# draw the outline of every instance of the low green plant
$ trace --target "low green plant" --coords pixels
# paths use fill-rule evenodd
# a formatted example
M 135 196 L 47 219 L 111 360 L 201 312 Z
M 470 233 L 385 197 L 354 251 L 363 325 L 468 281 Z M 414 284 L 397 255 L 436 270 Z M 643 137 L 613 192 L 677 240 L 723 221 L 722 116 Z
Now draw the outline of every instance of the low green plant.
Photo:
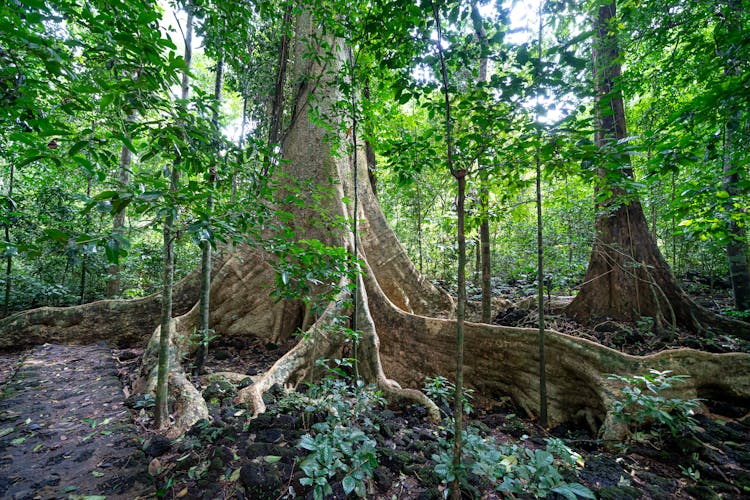
M 295 394 L 278 401 L 281 407 L 299 409 L 307 415 L 326 412 L 326 420 L 312 425 L 310 433 L 303 435 L 297 446 L 310 452 L 300 463 L 300 469 L 307 475 L 300 480 L 301 484 L 311 486 L 316 500 L 325 498 L 333 493 L 330 480 L 340 479 L 345 493 L 365 497 L 366 486 L 378 465 L 376 442 L 367 434 L 377 430 L 377 426 L 371 418 L 374 409 L 384 402 L 382 395 L 372 386 L 367 386 L 360 380 L 350 383 L 343 379 L 330 377 L 317 384 L 310 384 L 305 395 Z
M 564 480 L 560 470 L 584 465 L 581 456 L 574 452 L 559 439 L 548 439 L 546 449 L 533 449 L 520 445 L 498 445 L 492 440 L 482 437 L 476 429 L 468 428 L 464 433 L 464 444 L 461 471 L 453 470 L 451 450 L 446 448 L 431 458 L 436 462 L 435 471 L 444 483 L 450 484 L 457 476 L 462 489 L 478 497 L 481 492 L 469 480 L 469 472 L 485 480 L 487 485 L 507 495 L 526 494 L 539 498 L 545 498 L 553 494 L 558 494 L 570 500 L 578 498 L 595 498 L 594 494 L 586 487 L 578 483 L 569 483 Z
M 636 322 L 636 327 L 639 333 L 643 335 L 650 336 L 654 336 L 653 332 L 655 324 L 654 318 L 649 316 L 641 316 Z
M 694 481 L 699 481 L 701 476 L 700 471 L 692 466 L 687 466 L 679 465 L 679 469 L 682 475 Z
M 625 425 L 629 434 L 628 439 L 632 441 L 649 440 L 653 438 L 662 439 L 667 432 L 673 437 L 686 434 L 692 431 L 697 424 L 693 416 L 695 412 L 700 406 L 700 399 L 668 398 L 662 394 L 676 385 L 684 382 L 689 377 L 682 375 L 672 375 L 670 370 L 660 371 L 651 369 L 648 374 L 628 377 L 611 374 L 609 379 L 621 382 L 620 395 L 613 404 L 615 419 Z
M 451 408 L 454 400 L 455 389 L 455 385 L 445 377 L 439 375 L 434 377 L 426 377 L 423 388 L 423 392 L 441 408 Z M 468 415 L 473 412 L 473 407 L 472 403 L 474 391 L 471 389 L 464 388 L 462 392 L 463 400 L 463 412 Z
M 372 478 L 374 470 L 378 465 L 375 441 L 358 428 L 341 424 L 334 419 L 312 425 L 315 434 L 307 434 L 302 437 L 298 446 L 310 452 L 300 464 L 300 469 L 307 475 L 299 481 L 304 485 L 312 486 L 315 500 L 322 500 L 333 493 L 329 480 L 342 474 L 342 486 L 346 495 L 353 493 L 360 497 L 364 497 L 366 493 L 366 481 Z

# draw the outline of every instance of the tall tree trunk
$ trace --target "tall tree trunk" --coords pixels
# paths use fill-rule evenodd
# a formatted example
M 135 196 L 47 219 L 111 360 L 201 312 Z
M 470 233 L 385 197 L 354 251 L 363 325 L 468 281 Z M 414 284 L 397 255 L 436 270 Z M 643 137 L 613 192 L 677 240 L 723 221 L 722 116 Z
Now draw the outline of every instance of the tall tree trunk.
M 587 272 L 579 293 L 566 310 L 568 314 L 583 322 L 593 322 L 605 318 L 634 323 L 644 316 L 653 318 L 657 329 L 666 334 L 678 326 L 701 333 L 708 326 L 716 327 L 746 338 L 750 338 L 750 324 L 735 321 L 717 316 L 698 306 L 681 290 L 649 231 L 642 207 L 637 198 L 616 187 L 618 183 L 627 182 L 634 177 L 628 155 L 618 150 L 618 141 L 627 137 L 623 100 L 618 84 L 620 77 L 620 57 L 616 35 L 616 5 L 613 1 L 600 7 L 594 22 L 595 39 L 592 51 L 595 87 L 596 141 L 599 151 L 601 165 L 598 171 L 600 179 L 599 194 L 605 189 L 611 194 L 597 203 L 596 234 Z
M 122 281 L 120 271 L 120 267 L 118 263 L 111 263 L 108 267 L 108 274 L 105 292 L 107 298 L 112 298 L 116 297 L 121 293 Z M 124 143 L 121 148 L 118 172 L 118 182 L 121 187 L 127 186 L 130 181 L 130 173 L 132 158 L 132 153 Z M 114 245 L 120 246 L 121 240 L 124 236 L 126 210 L 124 206 L 114 214 L 113 221 L 113 233 Z M 128 114 L 126 119 L 129 125 L 135 121 L 136 115 L 136 110 L 131 110 Z
M 369 182 L 374 194 L 377 196 L 377 183 L 376 168 L 377 166 L 375 152 L 370 141 L 365 140 L 365 150 L 367 170 Z M 371 96 L 370 91 L 369 78 L 365 78 L 363 89 L 363 95 L 364 99 L 369 101 Z
M 87 275 L 87 256 L 84 252 L 81 257 L 81 274 L 79 286 L 79 305 L 85 303 L 86 273 Z M 92 178 L 89 174 L 87 178 L 86 195 L 87 199 L 91 196 L 91 190 Z M 90 225 L 90 214 L 87 212 L 85 219 L 85 224 L 84 231 L 89 231 Z
M 750 310 L 750 269 L 748 265 L 748 252 L 747 237 L 744 226 L 739 223 L 734 216 L 736 210 L 732 201 L 727 208 L 728 217 L 727 230 L 729 238 L 726 247 L 726 251 L 735 307 L 739 311 Z M 725 126 L 725 150 L 723 162 L 724 178 L 724 188 L 729 194 L 731 200 L 735 200 L 740 190 L 738 188 L 741 182 L 741 166 L 731 160 L 733 138 L 737 125 L 736 120 L 731 118 Z
M 10 297 L 12 289 L 12 272 L 13 258 L 9 248 L 11 243 L 10 229 L 11 219 L 11 213 L 17 209 L 13 197 L 13 192 L 15 172 L 15 165 L 11 162 L 8 183 L 7 199 L 6 199 L 8 215 L 4 224 L 5 242 L 8 248 L 6 250 L 6 261 L 5 284 L 3 310 L 3 317 L 7 317 L 10 311 Z
M 240 163 L 243 164 L 244 154 L 244 149 L 243 151 L 245 136 L 245 132 L 247 121 L 247 114 L 249 99 L 246 88 L 243 95 L 243 103 L 241 125 L 238 141 L 238 154 L 240 158 Z M 236 170 L 232 172 L 231 183 L 231 189 L 230 200 L 233 205 L 237 199 L 238 180 L 237 176 L 238 172 Z
M 480 220 L 479 237 L 481 272 L 482 304 L 481 319 L 482 323 L 490 323 L 492 319 L 492 297 L 491 274 L 491 255 L 489 209 L 489 190 L 486 184 L 487 180 L 480 180 L 480 191 L 479 195 L 480 207 Z M 489 44 L 481 15 L 476 1 L 472 1 L 471 16 L 475 33 L 482 48 L 482 55 L 480 59 L 478 80 L 481 84 L 487 81 L 487 72 Z M 481 169 L 482 165 L 477 165 Z
M 289 55 L 290 35 L 293 10 L 293 5 L 291 2 L 286 8 L 282 21 L 278 61 L 273 96 L 271 106 L 270 120 L 268 136 L 268 148 L 276 147 L 280 143 L 284 100 L 284 93 Z M 264 166 L 266 175 L 274 156 L 272 153 L 269 158 L 269 162 Z
M 208 345 L 213 333 L 210 327 L 210 299 L 212 263 L 212 241 L 207 238 L 201 241 L 201 280 L 199 326 L 198 331 L 200 338 L 194 362 L 194 375 L 198 376 L 202 371 L 208 351 Z M 224 65 L 223 54 L 221 54 L 216 64 L 214 91 L 215 106 L 212 118 L 212 123 L 218 139 L 220 132 L 219 122 L 222 90 Z M 208 223 L 210 228 L 214 207 L 214 190 L 216 185 L 217 167 L 215 163 L 209 167 L 209 194 L 207 202 L 207 212 L 209 219 Z M 217 140 L 217 149 L 221 145 Z
M 463 408 L 464 350 L 464 329 L 466 298 L 466 249 L 465 224 L 466 170 L 456 169 L 453 159 L 452 124 L 448 73 L 442 46 L 442 34 L 440 14 L 438 7 L 433 1 L 432 5 L 437 35 L 436 47 L 440 64 L 440 73 L 444 96 L 446 154 L 447 166 L 451 174 L 457 180 L 457 202 L 456 206 L 457 216 L 458 265 L 457 280 L 458 295 L 457 300 L 455 355 L 456 360 L 455 377 L 455 391 L 453 404 L 454 434 L 452 468 L 456 471 L 461 470 L 462 454 Z M 450 485 L 450 496 L 452 500 L 459 500 L 461 496 L 458 473 Z
M 545 342 L 546 338 L 545 325 L 544 280 L 544 261 L 542 203 L 541 175 L 542 169 L 540 153 L 541 147 L 541 128 L 538 128 L 536 136 L 537 141 L 535 155 L 535 175 L 537 227 L 537 278 L 538 284 L 537 293 L 539 350 L 539 396 L 540 400 L 539 413 L 539 423 L 545 428 L 548 424 L 548 409 L 546 375 L 546 361 Z M 540 72 L 542 61 L 543 13 L 544 1 L 540 1 L 538 8 L 539 25 L 538 30 L 538 70 L 536 75 L 537 85 L 541 85 L 541 76 Z M 537 96 L 541 93 L 541 88 L 537 88 Z M 536 116 L 537 127 L 541 126 Z M 539 107 L 539 98 L 537 97 L 537 107 Z
M 422 234 L 423 236 L 422 225 L 423 221 L 422 204 L 422 192 L 419 177 L 416 180 L 416 190 L 417 198 L 416 196 L 417 219 L 417 233 L 418 255 L 418 270 L 421 275 L 423 272 L 423 241 Z
M 178 206 L 169 206 L 165 218 L 163 230 L 163 272 L 162 307 L 159 337 L 159 348 L 157 380 L 155 391 L 155 403 L 154 424 L 157 429 L 166 429 L 169 425 L 168 388 L 168 382 L 170 367 L 170 344 L 173 333 L 172 309 L 174 270 L 175 261 L 174 252 L 176 233 L 174 226 L 178 210 Z M 189 98 L 190 82 L 189 73 L 192 61 L 193 9 L 189 0 L 185 6 L 187 13 L 185 36 L 185 50 L 184 54 L 185 66 L 182 77 L 181 88 L 181 99 L 185 101 Z M 179 179 L 179 168 L 173 164 L 171 174 L 170 191 L 174 192 L 178 189 Z M 180 362 L 178 357 L 175 361 Z
M 725 206 L 728 219 L 727 228 L 729 239 L 726 249 L 729 271 L 736 310 L 742 311 L 750 309 L 750 270 L 748 266 L 748 252 L 747 237 L 744 226 L 737 220 L 737 210 L 734 205 L 741 191 L 740 186 L 746 175 L 746 168 L 738 159 L 740 146 L 735 137 L 739 128 L 738 106 L 730 103 L 725 110 L 727 116 L 724 129 L 723 160 L 724 188 L 730 195 Z M 729 77 L 741 74 L 740 60 L 736 53 L 741 40 L 741 0 L 726 0 L 726 12 L 724 16 L 727 28 L 728 47 L 721 47 L 727 61 L 724 71 L 725 76 Z

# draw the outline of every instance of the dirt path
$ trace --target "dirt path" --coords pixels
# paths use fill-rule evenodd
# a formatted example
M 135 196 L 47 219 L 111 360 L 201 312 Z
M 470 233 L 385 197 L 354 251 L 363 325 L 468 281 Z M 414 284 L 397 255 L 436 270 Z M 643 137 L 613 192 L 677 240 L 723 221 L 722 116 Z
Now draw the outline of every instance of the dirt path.
M 8 499 L 105 497 L 109 499 L 133 499 L 153 494 L 153 481 L 146 470 L 148 464 L 137 439 L 138 433 L 124 404 L 124 395 L 111 350 L 103 345 L 81 346 L 43 345 L 29 351 L 0 396 L 0 497 Z M 10 369 L 7 363 L 2 365 L 5 372 Z

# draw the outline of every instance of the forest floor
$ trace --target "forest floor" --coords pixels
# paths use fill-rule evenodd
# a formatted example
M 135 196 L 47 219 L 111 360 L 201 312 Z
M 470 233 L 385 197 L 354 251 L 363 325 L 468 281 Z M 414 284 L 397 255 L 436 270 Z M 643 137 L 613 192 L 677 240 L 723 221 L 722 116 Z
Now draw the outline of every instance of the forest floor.
M 60 498 L 93 500 L 100 498 L 219 498 L 262 499 L 315 497 L 300 466 L 310 453 L 310 436 L 318 435 L 337 405 L 355 407 L 351 392 L 341 391 L 331 400 L 312 393 L 283 396 L 281 390 L 272 390 L 265 398 L 269 411 L 252 421 L 246 407 L 232 403 L 237 390 L 265 370 L 290 347 L 236 339 L 218 339 L 212 346 L 206 371 L 241 371 L 249 376 L 240 386 L 215 382 L 202 387 L 212 418 L 198 423 L 183 437 L 173 442 L 149 431 L 154 400 L 130 394 L 129 387 L 140 360 L 140 350 L 111 350 L 104 346 L 41 346 L 25 352 L 0 356 L 0 498 Z M 588 429 L 562 426 L 544 430 L 509 401 L 489 402 L 478 397 L 468 423 L 474 435 L 483 436 L 507 450 L 514 446 L 520 456 L 534 457 L 537 451 L 564 443 L 574 454 L 573 466 L 554 460 L 563 482 L 583 484 L 601 498 L 698 498 L 748 498 L 750 494 L 750 417 L 746 408 L 708 403 L 709 415 L 697 415 L 693 431 L 676 439 L 668 434 L 606 450 Z M 429 424 L 424 407 L 415 406 L 386 408 L 376 403 L 341 421 L 346 428 L 365 427 L 378 456 L 367 485 L 366 498 L 442 499 L 446 488 L 436 470 L 437 458 L 448 449 L 448 426 Z M 651 338 L 646 330 L 622 329 L 606 332 L 577 330 L 623 350 Z M 469 474 L 465 498 L 502 498 L 491 481 Z M 324 498 L 345 498 L 341 470 L 328 479 L 332 490 Z M 729 338 L 716 340 L 717 350 L 747 350 Z M 531 473 L 550 474 L 546 464 L 527 460 Z M 559 496 L 541 487 L 526 496 Z M 527 310 L 517 321 L 533 322 Z M 554 318 L 556 328 L 568 320 Z M 620 346 L 612 340 L 624 336 Z
M 109 348 L 103 345 L 81 346 L 42 345 L 26 352 L 0 357 L 0 384 L 3 393 L 0 402 L 0 497 L 16 499 L 47 498 L 87 498 L 91 500 L 103 497 L 129 499 L 154 493 L 154 481 L 147 473 L 148 463 L 138 440 L 141 431 L 133 423 L 130 411 L 124 406 L 125 398 L 116 363 Z

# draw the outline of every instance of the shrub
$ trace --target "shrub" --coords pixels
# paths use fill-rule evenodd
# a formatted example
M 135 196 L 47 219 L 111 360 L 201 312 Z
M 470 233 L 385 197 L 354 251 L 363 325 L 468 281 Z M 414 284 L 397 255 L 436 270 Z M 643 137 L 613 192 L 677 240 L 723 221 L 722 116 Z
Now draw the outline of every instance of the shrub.
M 700 407 L 700 399 L 668 398 L 661 394 L 677 384 L 685 381 L 689 377 L 681 375 L 670 375 L 671 370 L 659 371 L 651 369 L 649 374 L 629 377 L 610 374 L 609 378 L 623 383 L 619 397 L 613 404 L 615 419 L 625 425 L 629 434 L 629 440 L 639 441 L 662 437 L 667 431 L 673 437 L 690 433 L 697 424 L 693 417 L 694 411 Z
M 345 493 L 364 497 L 366 493 L 366 483 L 373 475 L 378 463 L 375 441 L 366 434 L 377 429 L 370 416 L 375 408 L 383 403 L 383 397 L 371 386 L 365 386 L 361 379 L 352 384 L 340 379 L 327 378 L 319 384 L 309 386 L 306 395 L 294 394 L 279 401 L 281 407 L 296 408 L 308 415 L 323 412 L 327 413 L 326 421 L 312 425 L 312 432 L 302 436 L 298 447 L 310 452 L 301 462 L 300 467 L 307 477 L 301 479 L 301 484 L 312 487 L 315 500 L 322 499 L 332 494 L 331 479 L 340 479 Z
M 475 429 L 469 428 L 464 433 L 464 446 L 462 454 L 462 471 L 453 471 L 451 450 L 445 449 L 432 457 L 436 463 L 435 470 L 444 483 L 450 483 L 458 476 L 462 488 L 476 496 L 480 494 L 475 485 L 469 482 L 469 472 L 481 478 L 498 491 L 509 495 L 520 494 L 529 494 L 541 499 L 553 494 L 558 494 L 572 500 L 578 497 L 587 498 L 595 498 L 594 494 L 582 484 L 565 482 L 559 469 L 583 465 L 581 457 L 558 439 L 548 439 L 546 449 L 532 449 L 519 445 L 499 445 L 481 436 Z
M 441 376 L 426 377 L 423 388 L 423 392 L 441 408 L 444 413 L 448 413 L 446 409 L 452 408 L 455 392 L 455 385 L 445 377 Z M 474 390 L 470 389 L 464 388 L 462 392 L 464 413 L 468 415 L 472 413 L 473 409 L 472 402 Z

